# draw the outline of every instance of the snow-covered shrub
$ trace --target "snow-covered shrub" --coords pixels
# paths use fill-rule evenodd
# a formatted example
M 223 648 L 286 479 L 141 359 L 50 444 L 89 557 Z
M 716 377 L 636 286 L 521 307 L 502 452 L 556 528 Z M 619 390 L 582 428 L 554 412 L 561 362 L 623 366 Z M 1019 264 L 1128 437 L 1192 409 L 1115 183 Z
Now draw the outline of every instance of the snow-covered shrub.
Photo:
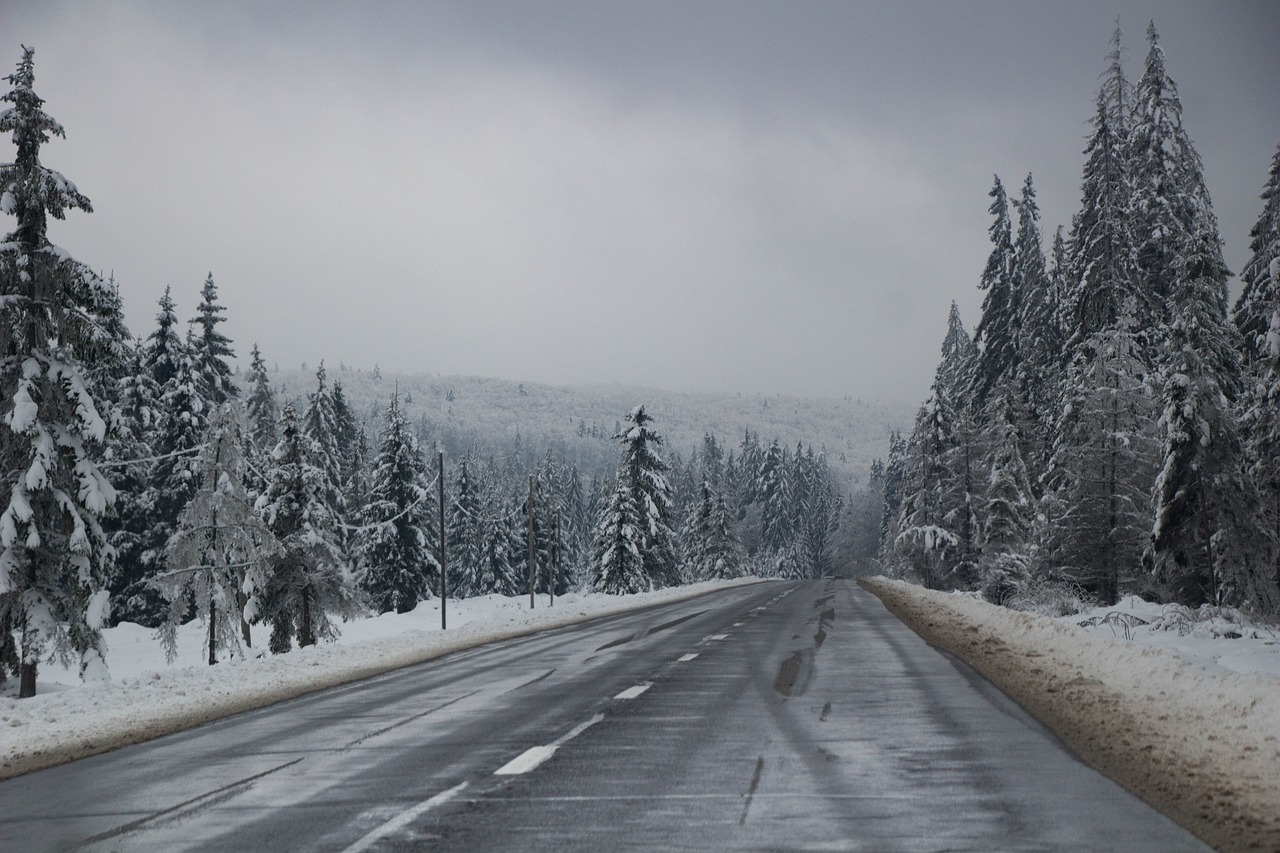
M 1097 605 L 1078 584 L 1057 580 L 1037 579 L 1029 582 L 1005 602 L 1005 606 L 1011 609 L 1052 617 L 1059 617 L 1077 614 Z
M 981 592 L 984 599 L 992 604 L 1005 605 L 1016 596 L 1025 591 L 1032 582 L 1029 555 L 1020 551 L 1002 552 L 994 558 L 983 563 Z
M 1275 638 L 1278 634 L 1275 627 L 1255 622 L 1237 608 L 1225 606 L 1203 605 L 1196 610 L 1179 604 L 1169 604 L 1164 607 L 1160 616 L 1151 621 L 1151 628 L 1166 631 L 1175 631 L 1181 636 L 1191 636 L 1208 639 L 1236 639 L 1244 637 L 1255 639 Z

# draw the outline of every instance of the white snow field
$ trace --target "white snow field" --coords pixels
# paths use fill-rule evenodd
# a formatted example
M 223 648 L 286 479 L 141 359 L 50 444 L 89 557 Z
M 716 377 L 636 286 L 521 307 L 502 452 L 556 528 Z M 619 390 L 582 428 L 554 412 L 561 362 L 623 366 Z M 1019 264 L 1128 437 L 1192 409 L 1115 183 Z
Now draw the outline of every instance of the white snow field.
M 343 623 L 339 640 L 286 653 L 207 664 L 203 626 L 196 620 L 178 629 L 179 657 L 170 666 L 154 630 L 128 622 L 104 631 L 111 682 L 81 683 L 76 669 L 47 664 L 40 666 L 37 697 L 16 700 L 17 679 L 10 679 L 0 700 L 0 779 L 149 739 L 318 690 L 364 678 L 468 648 L 604 616 L 691 597 L 720 588 L 761 581 L 755 577 L 715 581 L 626 596 L 571 593 L 557 598 L 551 607 L 545 594 L 538 596 L 536 609 L 530 611 L 528 597 L 485 596 L 446 603 L 447 631 L 440 631 L 439 599 L 424 602 L 408 614 L 389 614 Z M 256 628 L 254 643 L 265 645 L 268 631 Z
M 927 642 L 967 662 L 1056 732 L 1083 760 L 1112 777 L 1219 850 L 1280 850 L 1280 640 L 1267 628 L 1246 628 L 1240 639 L 1212 636 L 1241 633 L 1240 627 L 1217 619 L 1192 626 L 1189 635 L 1135 623 L 1124 614 L 1148 621 L 1178 622 L 1175 610 L 1132 599 L 1084 614 L 1056 619 L 1010 610 L 965 595 L 942 593 L 883 577 L 861 582 Z M 1082 628 L 1076 623 L 1096 620 L 1096 624 Z

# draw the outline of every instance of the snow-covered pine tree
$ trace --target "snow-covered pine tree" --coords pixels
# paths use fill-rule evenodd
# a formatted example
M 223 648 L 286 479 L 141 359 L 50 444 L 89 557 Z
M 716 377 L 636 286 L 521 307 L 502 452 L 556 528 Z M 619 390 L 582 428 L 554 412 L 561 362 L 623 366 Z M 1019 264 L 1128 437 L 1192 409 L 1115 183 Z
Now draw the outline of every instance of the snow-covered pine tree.
M 1060 510 L 1045 545 L 1057 579 L 1072 582 L 1108 604 L 1116 601 L 1122 588 L 1133 583 L 1148 536 L 1149 491 L 1155 472 L 1154 404 L 1148 392 L 1142 340 L 1135 321 L 1136 301 L 1131 297 L 1115 325 L 1098 330 L 1079 343 L 1064 380 L 1063 405 L 1048 481 Z
M 1163 369 L 1160 468 L 1154 488 L 1155 518 L 1152 530 L 1151 555 L 1154 575 L 1175 600 L 1187 605 L 1228 604 L 1264 612 L 1274 611 L 1280 599 L 1273 570 L 1275 545 L 1258 517 L 1259 496 L 1246 470 L 1246 459 L 1232 408 L 1240 387 L 1240 343 L 1237 329 L 1226 317 L 1226 282 L 1229 274 L 1222 260 L 1215 221 L 1203 216 L 1187 247 L 1177 247 L 1173 299 L 1173 320 Z
M 1280 151 L 1279 147 L 1271 165 L 1268 181 L 1262 195 L 1264 210 L 1251 231 L 1252 254 L 1243 271 L 1244 290 L 1236 305 L 1234 318 L 1243 340 L 1246 364 L 1245 390 L 1240 401 L 1242 430 L 1245 442 L 1250 473 L 1262 496 L 1260 507 L 1262 519 L 1274 542 L 1280 543 Z M 1280 581 L 1280 547 L 1271 573 Z
M 889 451 L 883 477 L 883 496 L 876 556 L 883 560 L 892 541 L 891 533 L 898 517 L 901 504 L 906 458 L 907 442 L 898 430 L 892 430 L 889 439 Z
M 377 612 L 410 612 L 422 600 L 431 598 L 439 577 L 439 565 L 430 545 L 429 528 L 438 522 L 432 511 L 435 505 L 431 499 L 432 475 L 399 406 L 398 394 L 393 394 L 387 410 L 382 442 L 375 462 L 369 499 L 359 516 L 361 526 L 356 538 L 359 582 Z
M 714 505 L 707 519 L 704 535 L 702 539 L 700 580 L 728 579 L 741 576 L 745 556 L 737 537 L 734 521 L 724 494 L 721 490 L 716 494 Z
M 249 644 L 249 629 L 243 612 L 252 591 L 266 588 L 266 561 L 278 548 L 275 538 L 255 512 L 245 486 L 245 443 L 239 406 L 227 401 L 214 410 L 196 463 L 197 491 L 180 515 L 176 530 L 166 547 L 166 570 L 151 580 L 169 603 L 168 614 L 159 631 L 169 663 L 177 657 L 177 629 L 194 611 L 206 626 L 206 651 L 209 665 L 217 662 L 220 650 L 239 655 L 242 642 Z
M 972 406 L 980 412 L 991 390 L 1018 369 L 1022 294 L 1018 290 L 1015 278 L 1016 258 L 1007 194 L 999 177 L 995 175 L 993 187 L 989 194 L 993 200 L 988 212 L 995 218 L 988 230 L 993 247 L 981 277 L 980 287 L 985 293 L 981 317 L 973 339 L 978 352 L 973 376 L 974 385 L 969 394 Z
M 595 535 L 595 555 L 590 589 L 595 592 L 615 595 L 649 591 L 656 587 L 645 565 L 643 528 L 645 521 L 631 486 L 627 483 L 621 470 L 618 481 L 602 514 Z
M 1243 338 L 1246 364 L 1270 366 L 1280 348 L 1280 322 L 1276 318 L 1276 305 L 1280 297 L 1280 269 L 1276 269 L 1276 261 L 1280 256 L 1280 145 L 1270 164 L 1268 179 L 1261 195 L 1263 210 L 1250 232 L 1250 256 L 1241 273 L 1242 290 L 1233 310 L 1233 319 Z
M 1151 21 L 1147 33 L 1149 48 L 1144 72 L 1136 91 L 1136 112 L 1130 142 L 1129 157 L 1133 170 L 1134 233 L 1142 238 L 1135 245 L 1145 291 L 1154 299 L 1154 318 L 1169 319 L 1168 307 L 1184 260 L 1180 256 L 1198 237 L 1197 232 L 1212 233 L 1212 244 L 1205 249 L 1217 255 L 1211 262 L 1223 265 L 1216 218 L 1204 180 L 1202 162 L 1183 125 L 1182 108 L 1176 85 L 1167 73 L 1164 54 L 1154 25 Z M 1145 328 L 1149 318 L 1138 316 Z
M 450 590 L 458 599 L 484 594 L 479 591 L 486 586 L 482 578 L 482 533 L 484 520 L 482 510 L 481 493 L 472 475 L 471 457 L 468 453 L 458 462 L 456 475 L 448 504 L 446 536 Z
M 965 400 L 975 356 L 973 343 L 963 326 L 957 306 L 953 303 L 930 397 L 920 410 L 906 448 L 899 515 L 892 532 L 895 565 L 899 571 L 916 575 L 927 588 L 955 588 L 957 569 L 971 559 L 972 529 L 971 507 L 957 505 L 957 498 L 963 500 L 968 489 L 969 473 L 953 467 L 968 456 L 957 452 L 973 436 L 972 418 L 965 416 Z
M 1034 522 L 1035 500 L 1032 485 L 1023 457 L 1015 390 L 1011 382 L 1007 381 L 991 395 L 984 420 L 987 425 L 985 432 L 986 445 L 980 467 L 988 476 L 983 497 L 982 554 L 980 566 L 982 588 L 987 599 L 1000 604 L 1015 589 L 1019 580 L 1029 577 L 1026 554 Z
M 248 391 L 245 406 L 248 423 L 250 446 L 264 452 L 273 449 L 278 440 L 278 407 L 268 373 L 257 344 L 254 342 L 251 353 L 251 362 L 245 378 Z
M 171 296 L 171 288 L 167 286 L 159 302 L 160 310 L 156 317 L 157 328 L 148 336 L 145 346 L 145 365 L 150 370 L 153 381 L 157 387 L 162 387 L 171 380 L 178 369 L 178 363 L 184 349 L 183 342 L 178 333 L 175 306 Z
M 783 450 L 775 439 L 763 454 L 755 486 L 752 491 L 761 507 L 761 545 L 770 551 L 781 551 L 790 544 L 793 538 L 793 532 L 790 526 L 789 499 L 791 487 L 787 462 Z
M 1021 295 L 1016 348 L 1020 356 L 1016 373 L 1019 403 L 1019 429 L 1025 458 L 1037 473 L 1044 469 L 1052 440 L 1052 428 L 1061 374 L 1064 334 L 1059 322 L 1060 293 L 1046 265 L 1039 226 L 1039 212 L 1032 177 L 1028 173 L 1019 199 L 1014 202 L 1018 215 L 1018 226 L 1014 247 L 1013 279 L 1015 292 Z
M 616 594 L 624 591 L 633 592 L 673 585 L 678 582 L 678 568 L 674 551 L 674 535 L 671 529 L 671 489 L 666 479 L 667 465 L 656 452 L 664 439 L 650 426 L 652 419 L 641 405 L 627 415 L 626 424 L 615 436 L 623 445 L 615 492 L 597 530 L 596 562 L 592 585 L 593 589 Z M 629 555 L 632 548 L 637 549 L 644 576 L 642 580 L 635 577 Z M 618 525 L 633 525 L 634 530 L 623 530 Z
M 1084 341 L 1099 332 L 1116 328 L 1124 310 L 1131 310 L 1141 329 L 1150 328 L 1151 321 L 1163 312 L 1152 304 L 1152 296 L 1142 288 L 1132 221 L 1132 183 L 1124 138 L 1114 126 L 1105 97 L 1101 92 L 1097 100 L 1092 132 L 1085 151 L 1086 161 L 1083 171 L 1081 208 L 1074 217 L 1068 247 L 1067 291 L 1064 296 L 1066 311 L 1064 327 L 1067 332 L 1066 360 L 1070 362 Z
M 287 403 L 281 413 L 281 438 L 271 456 L 266 488 L 254 507 L 280 543 L 281 551 L 269 561 L 266 589 L 251 596 L 245 614 L 252 622 L 260 618 L 272 624 L 270 648 L 273 653 L 289 652 L 295 636 L 300 647 L 311 645 L 322 639 L 333 639 L 338 632 L 329 615 L 352 616 L 360 607 L 338 544 L 335 529 L 336 521 L 328 497 L 330 485 L 323 448 L 301 428 L 292 403 Z
M 0 98 L 0 132 L 10 132 L 17 151 L 15 162 L 0 165 L 0 211 L 16 218 L 16 227 L 0 244 L 0 416 L 7 439 L 0 442 L 0 493 L 7 496 L 0 527 L 0 676 L 5 665 L 17 664 L 20 697 L 35 696 L 38 666 L 48 655 L 79 656 L 82 679 L 107 678 L 100 631 L 109 613 L 105 574 L 109 548 L 100 520 L 116 500 L 116 492 L 95 462 L 115 417 L 92 393 L 87 366 L 124 358 L 124 342 L 113 340 L 104 321 L 112 312 L 115 295 L 105 282 L 47 239 L 47 217 L 62 219 L 70 208 L 91 212 L 91 202 L 63 175 L 40 164 L 40 148 L 53 136 L 66 136 L 61 125 L 43 110 L 43 100 L 34 92 L 34 50 L 25 46 L 15 72 L 6 78 L 13 88 Z
M 238 396 L 239 390 L 232 377 L 232 369 L 225 359 L 234 357 L 230 339 L 217 329 L 217 325 L 225 321 L 225 317 L 220 316 L 226 309 L 217 303 L 217 291 L 211 271 L 202 288 L 202 298 L 195 317 L 190 322 L 198 330 L 191 343 L 197 372 L 202 384 L 202 393 L 211 406 L 217 406 Z

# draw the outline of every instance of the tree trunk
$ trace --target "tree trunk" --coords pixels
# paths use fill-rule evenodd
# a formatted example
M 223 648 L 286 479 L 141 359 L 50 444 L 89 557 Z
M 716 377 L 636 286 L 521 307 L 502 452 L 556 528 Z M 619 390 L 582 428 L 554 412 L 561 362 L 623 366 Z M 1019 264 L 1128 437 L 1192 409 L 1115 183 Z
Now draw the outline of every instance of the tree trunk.
M 23 662 L 20 669 L 20 681 L 19 698 L 30 698 L 36 696 L 37 664 L 33 663 Z
M 311 615 L 311 591 L 309 585 L 303 588 L 301 595 L 301 617 L 298 629 L 298 641 L 300 647 L 315 645 Z

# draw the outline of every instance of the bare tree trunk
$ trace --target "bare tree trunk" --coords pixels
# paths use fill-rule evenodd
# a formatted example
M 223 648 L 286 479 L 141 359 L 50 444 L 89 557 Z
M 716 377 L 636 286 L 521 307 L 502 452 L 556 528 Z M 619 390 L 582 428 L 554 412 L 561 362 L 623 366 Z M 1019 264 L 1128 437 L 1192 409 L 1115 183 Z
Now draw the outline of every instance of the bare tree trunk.
M 302 589 L 302 609 L 298 633 L 298 641 L 300 647 L 315 645 L 311 616 L 311 591 L 309 585 Z

